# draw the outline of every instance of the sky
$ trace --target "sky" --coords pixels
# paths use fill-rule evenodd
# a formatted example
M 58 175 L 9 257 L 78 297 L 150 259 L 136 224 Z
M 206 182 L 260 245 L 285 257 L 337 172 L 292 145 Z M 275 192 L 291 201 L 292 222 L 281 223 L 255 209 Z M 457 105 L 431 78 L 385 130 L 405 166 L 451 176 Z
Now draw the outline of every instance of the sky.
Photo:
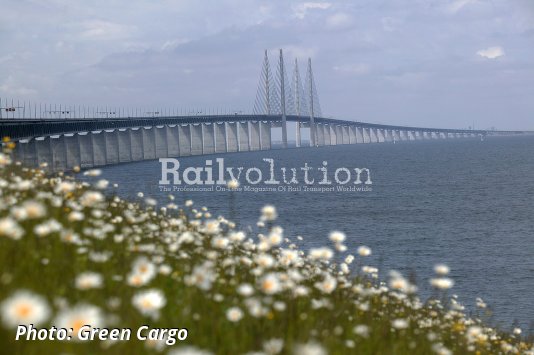
M 303 73 L 307 58 L 312 57 L 314 74 L 323 114 L 328 117 L 377 123 L 446 128 L 466 128 L 473 125 L 478 129 L 534 129 L 534 0 L 363 0 L 341 1 L 179 0 L 101 0 L 87 1 L 65 0 L 3 0 L 0 13 L 0 97 L 24 101 L 77 105 L 150 108 L 221 109 L 248 112 L 253 109 L 265 48 L 269 51 L 271 63 L 275 63 L 278 49 L 283 48 L 288 72 L 292 71 L 293 61 L 297 57 Z

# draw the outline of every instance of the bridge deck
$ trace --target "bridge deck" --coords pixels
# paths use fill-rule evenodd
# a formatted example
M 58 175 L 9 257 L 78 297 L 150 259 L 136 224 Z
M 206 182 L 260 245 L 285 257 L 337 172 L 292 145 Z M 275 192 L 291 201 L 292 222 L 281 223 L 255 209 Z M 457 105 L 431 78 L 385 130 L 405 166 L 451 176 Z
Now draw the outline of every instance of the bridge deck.
M 0 119 L 0 137 L 7 136 L 14 140 L 59 134 L 122 128 L 184 124 L 191 124 L 210 123 L 258 121 L 278 123 L 282 120 L 280 115 L 213 115 L 181 116 L 129 118 L 117 118 L 53 119 Z M 335 125 L 355 126 L 365 128 L 408 131 L 421 131 L 441 133 L 465 133 L 486 135 L 490 131 L 480 130 L 448 129 L 442 128 L 418 127 L 379 124 L 319 117 L 315 119 L 315 123 Z M 310 118 L 301 116 L 287 116 L 287 121 L 293 122 L 310 123 Z M 526 133 L 522 131 L 498 131 L 494 133 L 520 134 Z

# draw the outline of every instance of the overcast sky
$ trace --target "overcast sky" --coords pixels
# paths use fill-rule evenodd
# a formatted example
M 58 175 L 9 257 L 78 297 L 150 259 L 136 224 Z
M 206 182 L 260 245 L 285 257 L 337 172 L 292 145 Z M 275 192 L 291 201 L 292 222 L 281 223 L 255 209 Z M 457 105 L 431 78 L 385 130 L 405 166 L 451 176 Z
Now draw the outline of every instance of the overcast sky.
M 127 1 L 107 0 L 84 1 L 66 0 L 3 0 L 0 10 L 0 97 L 53 103 L 150 107 L 224 108 L 251 111 L 254 103 L 264 49 L 270 50 L 272 64 L 276 59 L 276 50 L 283 47 L 288 65 L 297 57 L 303 70 L 307 56 L 312 56 L 317 87 L 324 116 L 380 123 L 463 128 L 475 124 L 475 128 L 534 129 L 534 0 L 364 0 L 319 2 L 238 0 L 131 0 Z

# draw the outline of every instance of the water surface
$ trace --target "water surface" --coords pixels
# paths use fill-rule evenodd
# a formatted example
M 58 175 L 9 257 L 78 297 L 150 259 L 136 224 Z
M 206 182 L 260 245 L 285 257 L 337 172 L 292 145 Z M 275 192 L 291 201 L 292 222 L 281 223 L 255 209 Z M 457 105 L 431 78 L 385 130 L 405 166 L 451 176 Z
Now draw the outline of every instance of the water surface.
M 205 160 L 224 156 L 226 166 L 250 168 L 256 166 L 267 176 L 269 169 L 263 158 L 274 158 L 277 167 L 299 168 L 306 164 L 318 168 L 327 160 L 331 178 L 336 167 L 370 168 L 372 183 L 372 192 L 334 192 L 330 193 L 290 192 L 234 193 L 234 206 L 230 203 L 229 192 L 175 192 L 178 203 L 190 198 L 198 205 L 207 206 L 214 215 L 232 216 L 244 228 L 255 225 L 261 207 L 267 203 L 276 205 L 279 212 L 279 223 L 290 237 L 304 236 L 303 248 L 328 244 L 327 235 L 332 230 L 342 230 L 348 235 L 347 245 L 352 252 L 361 244 L 371 247 L 374 253 L 366 262 L 381 268 L 383 277 L 386 270 L 397 269 L 406 274 L 414 274 L 424 295 L 428 295 L 428 281 L 435 263 L 442 262 L 449 265 L 456 284 L 452 291 L 459 295 L 459 300 L 474 310 L 475 297 L 482 297 L 494 310 L 494 323 L 508 330 L 516 319 L 526 331 L 534 318 L 534 137 L 494 138 L 484 140 L 426 141 L 395 144 L 373 144 L 279 150 L 180 158 L 181 170 L 190 166 L 204 167 Z M 159 192 L 158 183 L 161 177 L 160 163 L 155 160 L 107 167 L 103 169 L 103 177 L 119 184 L 118 193 L 133 200 L 141 190 L 160 201 L 166 201 L 167 192 Z

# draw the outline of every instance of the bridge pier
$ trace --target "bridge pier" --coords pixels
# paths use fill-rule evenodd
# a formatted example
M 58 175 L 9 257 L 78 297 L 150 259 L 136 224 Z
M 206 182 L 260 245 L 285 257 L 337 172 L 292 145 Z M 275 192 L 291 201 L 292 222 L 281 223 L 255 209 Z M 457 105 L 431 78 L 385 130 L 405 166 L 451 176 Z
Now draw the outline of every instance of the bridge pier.
M 336 141 L 336 145 L 340 145 L 344 144 L 343 141 L 343 127 L 339 125 L 336 125 L 335 127 Z
M 362 128 L 362 131 L 363 143 L 371 143 L 371 139 L 370 134 L 371 136 L 370 129 L 371 128 Z
M 118 155 L 119 159 L 119 162 L 132 162 L 131 150 L 132 144 L 131 140 L 130 129 L 118 129 L 117 132 L 118 149 L 119 153 Z
M 255 151 L 260 150 L 260 145 L 261 147 L 260 140 L 260 123 L 258 122 L 250 122 L 250 149 L 251 151 Z
M 325 128 L 325 145 L 335 145 L 336 138 L 335 137 L 335 131 L 334 127 L 330 124 L 328 124 L 324 126 Z
M 249 151 L 249 141 L 248 126 L 248 122 L 239 122 L 237 123 L 238 127 L 238 151 Z M 286 140 L 284 143 L 283 141 L 284 147 L 288 145 Z M 287 135 L 286 138 L 287 140 Z
M 423 140 L 423 132 L 421 131 L 415 131 L 415 136 L 416 140 Z
M 37 162 L 40 165 L 45 164 L 43 163 L 50 164 L 51 164 L 51 156 L 49 140 L 47 137 L 37 137 L 35 141 Z
M 315 131 L 316 137 L 315 144 L 318 146 L 322 146 L 329 145 L 329 130 L 328 125 L 324 124 L 316 124 L 315 127 Z
M 237 152 L 238 150 L 238 138 L 237 123 L 235 122 L 228 122 L 226 128 L 227 128 L 227 132 L 228 152 Z
M 110 164 L 116 164 L 119 162 L 118 151 L 118 147 L 117 136 L 114 130 L 105 130 L 101 133 L 105 139 L 106 153 L 106 160 L 105 165 Z
M 93 159 L 93 166 L 101 166 L 106 165 L 107 159 L 107 151 L 105 135 L 104 131 L 95 132 L 93 131 L 91 135 L 92 141 Z
M 333 145 L 338 145 L 341 137 L 340 138 L 339 131 L 339 126 L 335 125 L 331 125 L 330 140 L 330 144 Z
M 342 127 L 343 137 L 343 144 L 350 144 L 350 139 L 349 126 L 344 126 Z
M 361 127 L 356 126 L 356 143 L 361 144 L 365 143 L 364 140 L 364 135 L 363 128 Z
M 209 124 L 203 123 L 202 125 L 203 147 L 203 154 L 211 154 L 215 153 L 215 146 L 216 144 L 215 139 L 214 128 L 215 124 Z
M 329 145 L 337 145 L 337 127 L 334 125 L 329 125 L 330 141 Z
M 15 150 L 21 150 L 22 152 L 20 160 L 23 164 L 27 166 L 32 167 L 37 165 L 37 154 L 36 150 L 35 137 L 24 141 L 19 141 L 18 149 Z
M 136 127 L 129 130 L 130 135 L 131 147 L 130 146 L 132 161 L 144 160 L 143 134 L 143 127 Z
M 260 122 L 260 144 L 261 150 L 267 150 L 271 149 L 271 123 L 269 122 Z
M 65 141 L 66 159 L 66 164 L 67 168 L 71 169 L 76 166 L 80 167 L 80 153 L 78 139 L 78 134 L 66 134 L 63 136 Z
M 350 125 L 352 126 L 348 126 L 349 134 L 349 144 L 356 144 L 357 142 L 356 135 L 357 137 L 356 128 L 357 130 L 356 126 Z
M 378 129 L 376 130 L 377 138 L 377 142 L 380 143 L 386 142 L 385 141 L 385 133 L 383 129 Z
M 155 159 L 155 149 L 156 151 L 154 132 L 152 127 L 141 127 L 140 129 L 142 141 L 143 155 L 143 160 L 146 160 Z
M 296 123 L 296 147 L 300 147 L 302 146 L 301 135 L 301 124 L 298 120 Z
M 384 132 L 384 136 L 385 142 L 389 142 L 388 143 L 393 141 L 392 132 L 393 131 L 389 129 L 385 129 Z
M 178 125 L 178 129 L 179 145 L 180 156 L 190 156 L 191 154 L 191 130 L 189 125 Z
M 61 139 L 61 135 L 56 135 L 52 136 L 51 135 L 49 140 L 52 154 L 52 170 L 65 170 L 67 166 L 66 165 L 67 156 L 66 155 L 65 142 Z
M 80 168 L 88 168 L 94 166 L 94 157 L 93 152 L 91 132 L 81 132 L 77 134 L 77 138 L 79 146 L 80 156 Z
M 65 147 L 65 165 L 67 169 L 71 169 L 76 166 L 80 166 L 80 155 L 78 141 L 75 133 L 70 133 L 63 135 L 63 139 Z
M 322 146 L 326 145 L 330 145 L 330 125 L 324 124 L 316 124 L 315 129 L 316 129 L 317 137 L 316 144 Z
M 156 159 L 161 158 L 165 158 L 169 156 L 168 147 L 166 126 L 153 126 L 154 146 L 154 153 Z
M 375 128 L 371 128 L 369 129 L 370 135 L 370 143 L 376 143 L 378 142 L 377 129 Z
M 169 158 L 170 157 L 179 157 L 180 155 L 179 136 L 179 132 L 178 125 L 168 125 L 170 126 L 165 126 L 166 134 L 167 150 Z
M 226 123 L 214 123 L 213 125 L 215 141 L 215 152 L 220 153 L 227 152 L 227 144 L 226 127 Z
M 190 133 L 190 137 L 191 155 L 202 155 L 203 153 L 203 135 L 202 124 L 191 124 L 189 125 Z
M 330 145 L 337 145 L 338 138 L 338 134 L 337 129 L 338 126 L 334 125 L 330 125 Z

